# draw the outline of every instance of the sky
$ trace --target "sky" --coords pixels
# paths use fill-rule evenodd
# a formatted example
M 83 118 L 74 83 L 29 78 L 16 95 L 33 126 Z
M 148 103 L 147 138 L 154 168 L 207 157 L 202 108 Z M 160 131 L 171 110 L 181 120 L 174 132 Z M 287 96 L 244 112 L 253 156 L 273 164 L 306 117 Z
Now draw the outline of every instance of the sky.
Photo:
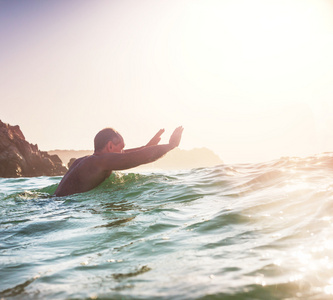
M 333 0 L 124 0 L 120 1 L 56 0 L 41 1 L 33 0 L 0 0 L 0 120 L 11 125 L 19 125 L 27 140 L 44 151 L 56 149 L 93 149 L 93 138 L 100 129 L 111 126 L 121 133 L 128 148 L 145 145 L 160 128 L 166 129 L 161 143 L 167 143 L 172 131 L 181 124 L 184 128 L 180 149 L 188 149 L 206 147 L 214 151 L 226 163 L 258 162 L 271 160 L 286 156 L 307 156 L 333 151 Z

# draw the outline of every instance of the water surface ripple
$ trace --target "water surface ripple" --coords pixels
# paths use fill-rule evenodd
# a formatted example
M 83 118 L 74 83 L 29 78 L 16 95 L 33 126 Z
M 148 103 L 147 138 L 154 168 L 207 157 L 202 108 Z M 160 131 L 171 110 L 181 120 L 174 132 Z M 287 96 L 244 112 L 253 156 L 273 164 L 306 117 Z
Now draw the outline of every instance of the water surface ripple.
M 259 164 L 235 164 L 181 171 L 153 173 L 115 173 L 99 187 L 89 192 L 60 198 L 51 197 L 61 177 L 49 177 L 0 179 L 0 299 L 206 299 L 332 299 L 333 295 L 333 154 L 326 154 L 305 158 L 286 158 Z

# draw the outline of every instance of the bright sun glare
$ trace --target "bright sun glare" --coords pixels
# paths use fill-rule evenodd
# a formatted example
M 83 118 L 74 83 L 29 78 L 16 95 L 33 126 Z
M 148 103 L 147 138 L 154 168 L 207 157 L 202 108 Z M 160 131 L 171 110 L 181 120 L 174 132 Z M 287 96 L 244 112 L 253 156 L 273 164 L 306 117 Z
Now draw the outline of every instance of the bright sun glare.
M 170 43 L 178 47 L 177 57 L 181 52 L 181 58 L 174 57 L 176 73 L 180 82 L 185 78 L 185 85 L 195 90 L 196 94 L 188 98 L 186 106 L 191 110 L 206 115 L 206 121 L 212 129 L 219 125 L 221 120 L 231 115 L 236 121 L 232 128 L 239 132 L 246 132 L 251 126 L 251 136 L 257 136 L 258 140 L 268 137 L 281 144 L 282 138 L 287 138 L 291 133 L 299 135 L 293 128 L 295 124 L 308 132 L 315 131 L 310 147 L 321 139 L 323 126 L 329 128 L 329 124 L 323 124 L 333 107 L 328 103 L 329 110 L 323 108 L 330 100 L 333 90 L 325 90 L 321 88 L 325 81 L 333 66 L 330 52 L 333 50 L 333 23 L 331 3 L 323 1 L 272 1 L 257 0 L 253 1 L 218 1 L 194 2 L 179 19 L 177 30 L 173 30 L 170 36 Z M 267 133 L 265 127 L 275 132 L 279 131 L 278 136 Z M 262 119 L 266 119 L 267 123 L 263 125 Z M 258 117 L 248 117 L 252 114 Z M 289 141 L 294 140 L 290 135 Z M 299 147 L 304 149 L 306 144 Z
M 292 92 L 296 88 L 305 88 L 311 81 L 320 79 L 315 77 L 325 72 L 326 67 L 325 60 L 329 54 L 329 49 L 325 48 L 321 50 L 321 56 L 317 54 L 318 45 L 327 38 L 325 28 L 332 28 L 332 22 L 327 3 L 320 1 L 231 1 L 225 2 L 217 1 L 199 2 L 191 6 L 190 13 L 185 15 L 182 21 L 184 30 L 179 32 L 177 43 L 181 45 L 186 66 L 181 65 L 181 69 L 186 72 L 186 77 L 190 77 L 194 82 L 198 81 L 204 90 L 216 90 L 220 88 L 221 79 L 226 81 L 238 91 L 241 85 L 246 93 L 251 92 L 263 101 L 268 101 L 262 95 L 275 89 L 278 93 Z M 206 74 L 205 78 L 201 77 L 202 73 Z

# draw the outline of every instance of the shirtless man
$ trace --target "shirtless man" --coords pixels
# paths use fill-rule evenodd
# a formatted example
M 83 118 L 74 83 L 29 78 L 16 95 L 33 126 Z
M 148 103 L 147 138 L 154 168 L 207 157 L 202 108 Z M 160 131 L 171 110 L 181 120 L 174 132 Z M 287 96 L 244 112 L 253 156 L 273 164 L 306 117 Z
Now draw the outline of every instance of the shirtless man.
M 96 187 L 109 177 L 112 171 L 129 169 L 144 164 L 152 162 L 160 158 L 179 145 L 183 130 L 181 126 L 175 129 L 171 136 L 168 144 L 158 145 L 164 130 L 162 129 L 149 141 L 147 145 L 139 148 L 124 150 L 125 145 L 122 137 L 118 132 L 111 128 L 106 128 L 102 130 L 95 136 L 94 143 L 95 150 L 93 155 L 83 157 L 75 160 L 59 184 L 54 194 L 56 196 L 64 196 L 79 193 L 86 192 Z

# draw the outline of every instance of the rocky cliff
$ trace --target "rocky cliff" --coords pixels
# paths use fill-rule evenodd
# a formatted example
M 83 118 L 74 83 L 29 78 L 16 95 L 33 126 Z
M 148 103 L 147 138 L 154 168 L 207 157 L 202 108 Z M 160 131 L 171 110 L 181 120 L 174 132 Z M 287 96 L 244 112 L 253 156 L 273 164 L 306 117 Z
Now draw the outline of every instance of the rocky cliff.
M 47 176 L 52 176 L 63 175 L 67 170 L 63 165 L 61 159 L 56 155 L 50 155 L 46 152 L 40 151 L 37 145 L 34 145 L 27 142 L 19 126 L 14 126 L 4 123 L 0 119 L 0 177 L 24 177 Z

